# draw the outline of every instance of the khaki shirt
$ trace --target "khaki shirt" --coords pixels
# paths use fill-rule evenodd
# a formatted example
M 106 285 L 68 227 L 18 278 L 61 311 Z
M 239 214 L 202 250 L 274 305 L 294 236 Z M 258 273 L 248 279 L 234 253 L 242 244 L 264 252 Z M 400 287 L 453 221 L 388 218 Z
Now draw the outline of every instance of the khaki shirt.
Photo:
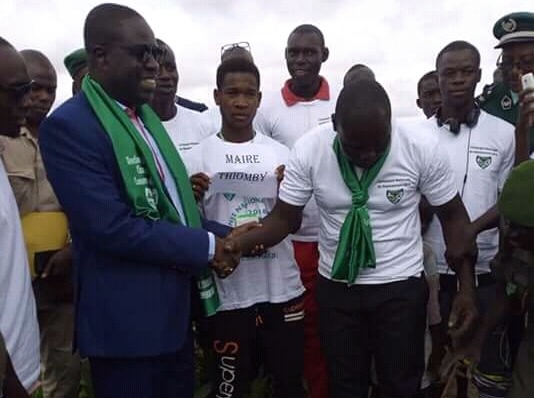
M 61 211 L 59 203 L 47 178 L 37 141 L 26 128 L 22 127 L 20 136 L 15 138 L 5 137 L 0 137 L 0 147 L 3 147 L 3 151 L 0 151 L 0 156 L 4 163 L 16 200 L 21 216 L 31 212 Z

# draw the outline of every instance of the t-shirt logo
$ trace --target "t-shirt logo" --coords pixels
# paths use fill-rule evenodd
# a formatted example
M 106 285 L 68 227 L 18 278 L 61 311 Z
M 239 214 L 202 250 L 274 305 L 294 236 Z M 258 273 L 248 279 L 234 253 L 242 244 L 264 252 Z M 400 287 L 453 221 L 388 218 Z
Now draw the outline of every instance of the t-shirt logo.
M 492 161 L 492 157 L 490 156 L 479 156 L 479 154 L 476 158 L 476 162 L 481 169 L 485 169 L 491 165 Z
M 510 110 L 512 107 L 512 99 L 507 95 L 506 95 L 502 97 L 501 102 L 501 106 L 503 110 Z
M 237 194 L 228 193 L 224 193 L 223 195 L 228 201 L 232 201 L 232 200 L 236 195 Z
M 389 201 L 393 204 L 395 204 L 399 203 L 403 196 L 404 192 L 404 191 L 402 188 L 397 190 L 387 190 L 386 192 L 386 196 Z

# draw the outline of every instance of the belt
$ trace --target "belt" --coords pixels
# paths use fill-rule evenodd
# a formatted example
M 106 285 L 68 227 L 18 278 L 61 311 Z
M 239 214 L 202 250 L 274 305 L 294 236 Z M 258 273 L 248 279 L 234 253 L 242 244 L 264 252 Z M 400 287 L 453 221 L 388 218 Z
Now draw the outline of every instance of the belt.
M 458 282 L 455 274 L 440 274 L 440 289 L 447 291 L 458 291 Z M 490 285 L 495 283 L 495 281 L 490 273 L 482 273 L 484 274 L 475 275 L 475 287 L 482 287 Z

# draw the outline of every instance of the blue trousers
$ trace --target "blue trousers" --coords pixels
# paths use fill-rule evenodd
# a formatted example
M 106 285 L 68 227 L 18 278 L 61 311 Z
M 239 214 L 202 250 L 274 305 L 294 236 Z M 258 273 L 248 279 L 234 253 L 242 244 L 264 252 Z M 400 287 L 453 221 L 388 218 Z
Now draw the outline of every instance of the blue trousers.
M 191 338 L 186 343 L 178 352 L 171 354 L 151 357 L 125 358 L 113 358 L 89 357 L 91 372 L 96 398 L 192 398 L 194 385 L 193 351 Z

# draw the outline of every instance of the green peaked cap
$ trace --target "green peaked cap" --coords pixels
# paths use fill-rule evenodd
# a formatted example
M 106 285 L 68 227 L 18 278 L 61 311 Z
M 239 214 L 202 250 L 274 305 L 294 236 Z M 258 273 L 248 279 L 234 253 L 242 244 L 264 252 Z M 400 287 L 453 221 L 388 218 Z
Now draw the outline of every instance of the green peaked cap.
M 493 30 L 493 35 L 500 41 L 495 48 L 499 48 L 508 43 L 534 41 L 534 13 L 528 12 L 514 12 L 501 17 L 495 24 Z
M 74 78 L 75 74 L 81 69 L 87 65 L 87 54 L 84 48 L 79 49 L 74 51 L 65 57 L 64 64 L 72 78 Z

